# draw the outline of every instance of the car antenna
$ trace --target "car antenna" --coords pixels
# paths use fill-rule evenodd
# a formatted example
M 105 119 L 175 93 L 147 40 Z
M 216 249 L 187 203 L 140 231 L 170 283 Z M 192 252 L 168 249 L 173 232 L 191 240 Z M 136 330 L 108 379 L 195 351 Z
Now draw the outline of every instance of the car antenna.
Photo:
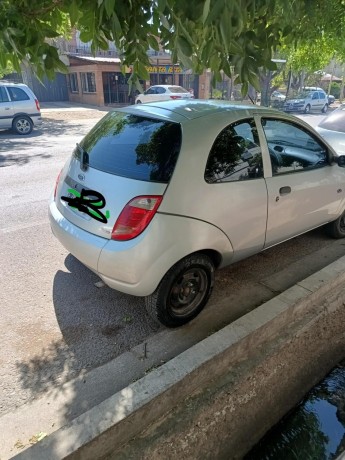
M 251 96 L 248 94 L 247 93 L 248 98 L 249 98 L 253 105 L 255 105 L 255 103 Z

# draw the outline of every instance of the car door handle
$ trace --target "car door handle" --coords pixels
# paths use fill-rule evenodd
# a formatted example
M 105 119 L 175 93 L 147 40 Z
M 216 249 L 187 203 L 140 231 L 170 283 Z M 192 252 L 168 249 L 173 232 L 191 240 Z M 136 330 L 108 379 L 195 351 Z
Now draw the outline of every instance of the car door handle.
M 286 195 L 290 193 L 291 193 L 291 187 L 287 186 L 286 186 L 279 188 L 279 193 L 281 196 Z

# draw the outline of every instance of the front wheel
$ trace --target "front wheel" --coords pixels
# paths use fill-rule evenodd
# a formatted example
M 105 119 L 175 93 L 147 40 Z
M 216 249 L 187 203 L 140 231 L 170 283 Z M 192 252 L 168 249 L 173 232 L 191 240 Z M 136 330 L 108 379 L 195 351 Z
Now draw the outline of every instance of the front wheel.
M 325 104 L 325 105 L 322 110 L 322 113 L 326 113 L 328 109 L 328 104 Z
M 328 235 L 334 238 L 345 238 L 345 210 L 342 215 L 336 220 L 326 225 L 326 230 Z
M 304 112 L 305 114 L 309 114 L 311 110 L 311 108 L 309 104 L 305 107 Z
M 139 100 L 135 103 L 137 104 L 141 104 L 141 101 Z
M 206 304 L 212 292 L 214 281 L 214 276 L 215 268 L 213 262 L 207 255 L 200 253 L 196 253 L 186 257 L 174 265 L 165 275 L 154 293 L 145 298 L 146 308 L 150 316 L 155 320 L 168 327 L 179 327 L 196 317 L 202 310 Z

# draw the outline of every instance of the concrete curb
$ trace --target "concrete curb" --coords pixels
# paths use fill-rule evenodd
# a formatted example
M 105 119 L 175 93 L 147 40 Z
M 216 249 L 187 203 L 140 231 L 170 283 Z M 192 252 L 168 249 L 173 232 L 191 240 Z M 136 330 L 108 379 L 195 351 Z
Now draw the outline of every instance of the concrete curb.
M 41 460 L 80 459 L 84 460 L 102 458 L 128 442 L 195 392 L 205 387 L 210 381 L 221 377 L 230 367 L 247 359 L 250 351 L 263 345 L 286 330 L 286 326 L 291 324 L 306 316 L 332 292 L 341 287 L 345 280 L 345 257 L 342 258 L 302 281 L 199 343 L 101 403 L 25 451 L 12 458 L 19 460 Z

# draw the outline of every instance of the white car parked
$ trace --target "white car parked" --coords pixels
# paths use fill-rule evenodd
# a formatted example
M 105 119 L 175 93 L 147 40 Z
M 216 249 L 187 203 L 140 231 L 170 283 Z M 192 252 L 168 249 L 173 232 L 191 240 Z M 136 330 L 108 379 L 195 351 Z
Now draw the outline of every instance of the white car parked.
M 298 95 L 295 98 L 286 100 L 282 109 L 287 112 L 302 112 L 307 114 L 313 111 L 321 111 L 322 113 L 326 113 L 328 108 L 328 99 L 326 93 L 322 89 L 318 90 L 313 90 L 305 89 Z
M 12 129 L 17 134 L 25 135 L 32 132 L 34 126 L 39 125 L 42 123 L 39 100 L 27 85 L 5 82 L 0 81 L 0 129 Z
M 193 94 L 184 88 L 180 86 L 174 85 L 155 85 L 152 86 L 142 94 L 140 94 L 136 97 L 135 102 L 137 104 L 150 102 L 171 100 L 184 99 L 189 99 L 194 98 Z

